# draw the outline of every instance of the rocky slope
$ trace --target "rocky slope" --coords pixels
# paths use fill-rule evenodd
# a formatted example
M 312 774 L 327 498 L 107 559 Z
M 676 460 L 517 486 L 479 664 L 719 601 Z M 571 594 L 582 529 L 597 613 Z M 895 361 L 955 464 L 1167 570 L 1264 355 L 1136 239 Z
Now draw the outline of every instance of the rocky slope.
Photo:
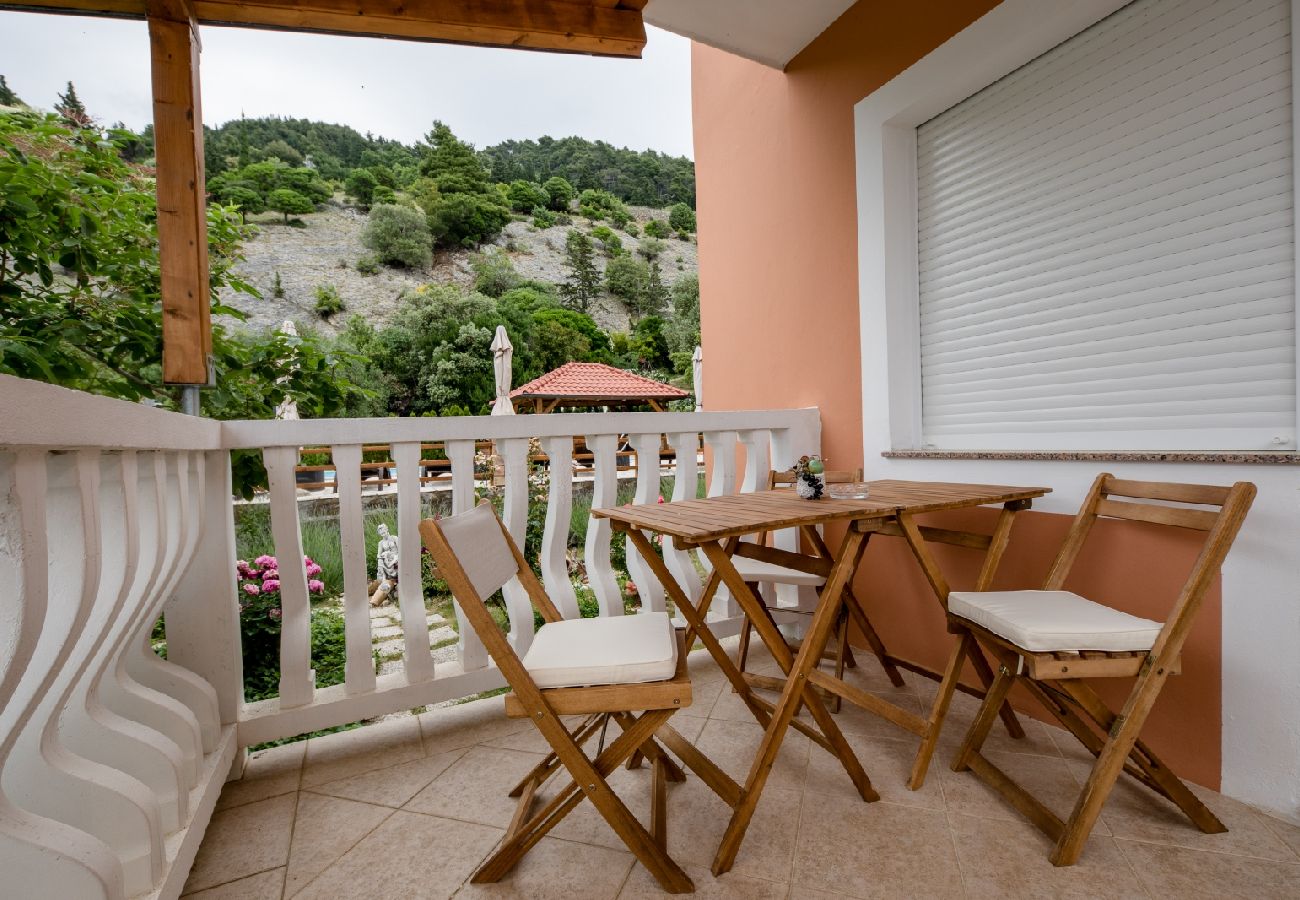
M 286 319 L 327 332 L 335 332 L 335 326 L 315 314 L 315 289 L 329 283 L 337 289 L 345 304 L 345 313 L 333 320 L 340 325 L 348 314 L 359 313 L 378 325 L 392 317 L 405 290 L 427 283 L 452 283 L 468 289 L 475 279 L 469 263 L 473 251 L 440 251 L 429 270 L 407 270 L 382 267 L 377 274 L 367 276 L 356 271 L 355 263 L 369 252 L 360 243 L 367 214 L 355 208 L 331 201 L 320 212 L 303 216 L 304 228 L 283 225 L 275 214 L 253 218 L 259 233 L 244 245 L 245 260 L 237 266 L 237 274 L 260 291 L 262 298 L 228 291 L 221 300 L 249 315 L 243 326 L 259 330 L 277 327 Z M 492 244 L 507 251 L 522 278 L 559 283 L 565 279 L 565 237 L 570 226 L 591 230 L 584 219 L 575 218 L 574 225 L 537 229 L 528 221 L 512 221 Z M 665 283 L 670 285 L 682 275 L 697 272 L 697 244 L 669 238 L 660 260 Z M 628 314 L 618 299 L 606 294 L 590 312 L 605 330 L 628 330 Z M 666 219 L 667 211 L 632 206 L 630 210 L 641 227 L 652 218 Z M 619 231 L 624 249 L 635 253 L 639 239 Z M 277 298 L 273 289 L 278 272 L 284 296 Z M 603 270 L 606 261 L 597 244 L 597 265 Z

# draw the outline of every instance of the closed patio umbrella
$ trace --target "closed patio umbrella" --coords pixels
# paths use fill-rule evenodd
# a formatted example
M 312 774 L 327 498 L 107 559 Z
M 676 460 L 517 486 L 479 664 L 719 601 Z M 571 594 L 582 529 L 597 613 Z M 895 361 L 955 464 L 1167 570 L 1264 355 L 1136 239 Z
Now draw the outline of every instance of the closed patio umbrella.
M 494 359 L 495 386 L 496 396 L 491 415 L 513 415 L 515 411 L 509 396 L 511 388 L 513 346 L 510 341 L 504 326 L 500 325 L 496 329 L 495 337 L 491 345 Z
M 702 378 L 703 374 L 702 365 L 702 347 L 697 345 L 692 356 L 693 378 L 693 384 L 696 403 L 696 411 L 700 411 L 703 409 L 702 400 Z

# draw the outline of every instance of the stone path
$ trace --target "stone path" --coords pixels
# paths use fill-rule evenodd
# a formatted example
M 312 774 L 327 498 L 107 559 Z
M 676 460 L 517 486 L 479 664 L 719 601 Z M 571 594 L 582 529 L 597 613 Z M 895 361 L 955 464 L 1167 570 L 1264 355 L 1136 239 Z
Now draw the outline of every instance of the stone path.
M 380 654 L 380 667 L 377 674 L 386 674 L 402 670 L 405 641 L 400 610 L 396 603 L 388 603 L 378 607 L 372 607 L 370 611 L 372 640 L 375 650 Z M 457 633 L 448 620 L 438 613 L 430 613 L 425 616 L 435 665 L 455 659 Z

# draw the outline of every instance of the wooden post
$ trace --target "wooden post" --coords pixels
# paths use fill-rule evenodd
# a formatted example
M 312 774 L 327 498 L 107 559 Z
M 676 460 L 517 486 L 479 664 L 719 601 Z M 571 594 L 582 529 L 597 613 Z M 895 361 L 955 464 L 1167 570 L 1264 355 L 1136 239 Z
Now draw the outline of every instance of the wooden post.
M 209 270 L 206 219 L 206 195 L 199 73 L 200 39 L 190 0 L 149 0 L 147 7 L 151 54 L 155 142 L 158 228 L 161 275 L 164 381 L 173 384 L 201 385 L 208 384 L 211 347 Z

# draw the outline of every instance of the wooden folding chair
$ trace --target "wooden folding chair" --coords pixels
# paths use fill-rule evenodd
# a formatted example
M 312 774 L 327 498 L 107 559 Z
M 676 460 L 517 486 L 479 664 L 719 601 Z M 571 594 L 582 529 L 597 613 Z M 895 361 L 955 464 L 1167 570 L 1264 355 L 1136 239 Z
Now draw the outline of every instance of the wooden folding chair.
M 1001 665 L 954 761 L 953 771 L 971 770 L 1056 842 L 1050 861 L 1061 867 L 1075 864 L 1121 770 L 1175 804 L 1205 833 L 1222 833 L 1227 829 L 1139 738 L 1140 731 L 1168 676 L 1181 672 L 1180 652 L 1205 594 L 1231 546 L 1257 491 L 1253 484 L 1241 481 L 1229 487 L 1121 480 L 1104 473 L 1097 478 L 1064 541 L 1040 591 L 951 592 L 948 603 L 949 628 L 961 637 L 946 677 L 956 679 L 973 639 L 985 647 Z M 1061 589 L 1096 519 L 1123 519 L 1206 532 L 1202 549 L 1164 624 L 1117 611 Z M 1097 759 L 1068 820 L 1064 822 L 981 754 L 981 748 L 1010 688 L 1019 680 Z M 1085 679 L 1136 676 L 1136 682 L 1119 713 L 1111 711 Z
M 813 587 L 819 594 L 826 581 L 825 575 L 742 556 L 731 558 L 737 571 L 763 604 L 763 610 L 774 629 L 778 627 L 761 592 L 762 584 L 805 586 Z M 851 615 L 861 609 L 850 595 L 842 608 L 835 626 L 836 647 L 824 656 L 834 661 L 835 678 L 842 679 L 845 667 L 855 667 L 856 663 L 848 638 L 848 623 Z M 737 668 L 744 674 L 754 625 L 746 614 L 741 627 L 737 655 Z M 854 471 L 826 471 L 824 477 L 827 485 L 861 482 L 863 477 L 862 469 Z M 793 486 L 796 478 L 793 471 L 769 471 L 768 490 L 781 486 Z M 877 656 L 894 686 L 903 686 L 904 680 L 881 646 Z M 783 679 L 771 679 L 770 683 L 759 676 L 747 674 L 747 679 L 756 686 L 780 691 L 783 686 Z M 869 641 L 878 644 L 879 640 L 869 622 L 863 617 L 859 625 Z M 842 700 L 838 695 L 832 695 L 827 702 L 833 712 L 840 711 Z M 757 538 L 757 544 L 766 545 L 769 533 L 763 531 Z
M 483 503 L 465 514 L 420 523 L 421 536 L 460 605 L 465 621 L 473 628 L 514 691 L 506 696 L 506 715 L 531 719 L 554 752 L 510 792 L 520 801 L 501 845 L 470 879 L 477 884 L 500 881 L 536 843 L 586 796 L 625 844 L 668 893 L 693 892 L 692 879 L 667 855 L 666 781 L 684 781 L 684 773 L 655 740 L 656 735 L 723 798 L 734 804 L 740 787 L 666 723 L 674 712 L 691 704 L 691 684 L 686 669 L 686 651 L 665 612 L 564 621 L 489 504 Z M 516 576 L 545 620 L 523 659 L 516 654 L 483 602 Z M 636 751 L 653 763 L 651 828 L 647 831 L 609 786 L 605 778 Z M 536 792 L 562 765 L 574 779 L 533 815 Z M 623 732 L 592 760 L 584 753 L 582 745 L 612 720 Z M 560 716 L 586 716 L 571 733 Z

